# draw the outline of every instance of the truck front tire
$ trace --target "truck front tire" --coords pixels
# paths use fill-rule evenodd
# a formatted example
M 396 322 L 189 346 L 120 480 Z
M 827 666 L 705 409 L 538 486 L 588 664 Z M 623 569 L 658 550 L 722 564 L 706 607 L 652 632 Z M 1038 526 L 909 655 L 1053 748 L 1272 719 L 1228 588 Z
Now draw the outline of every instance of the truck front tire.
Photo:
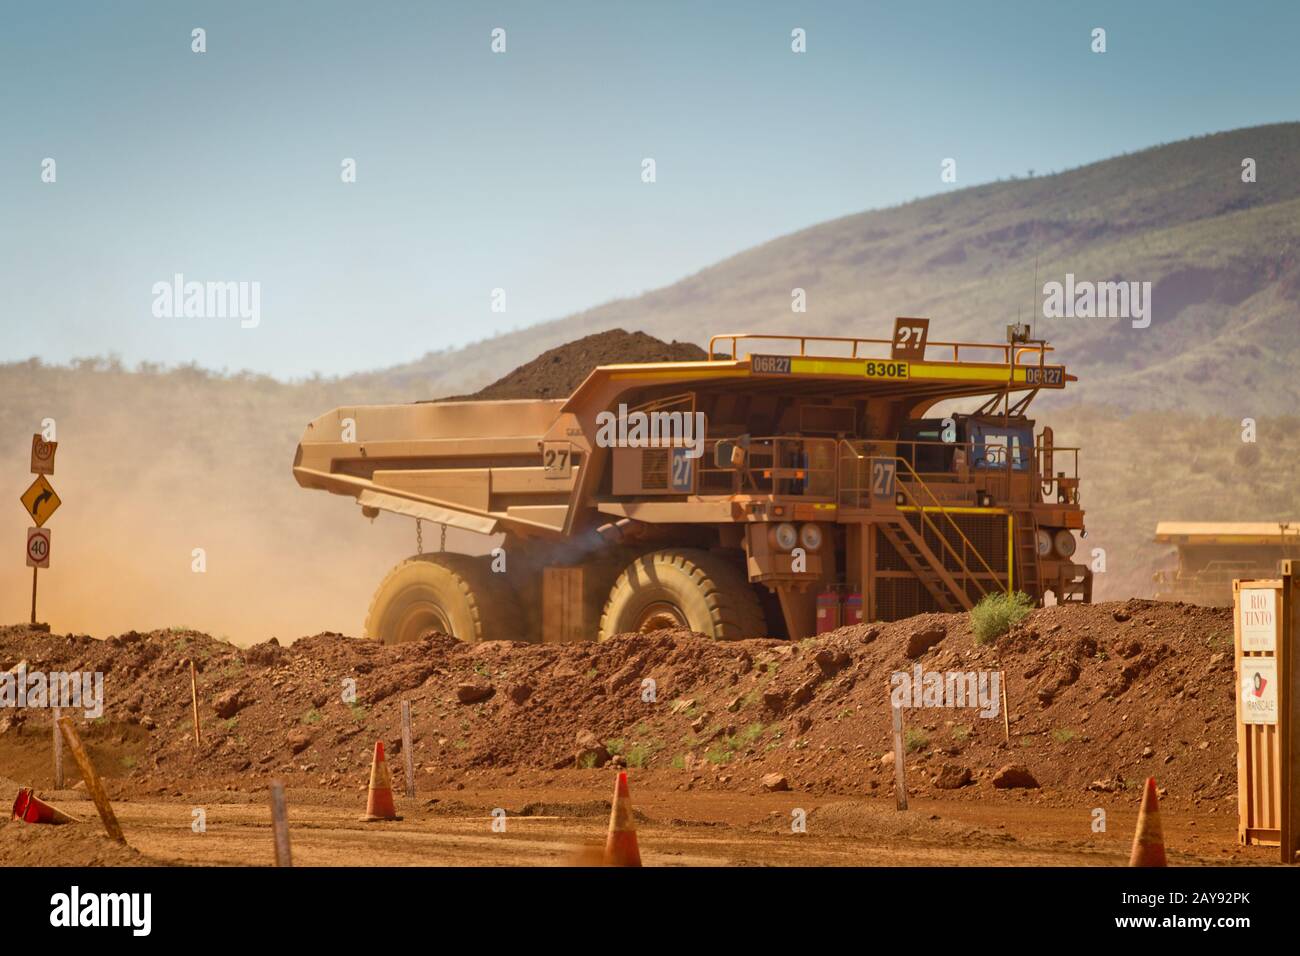
M 492 573 L 487 558 L 439 552 L 415 556 L 404 561 L 391 570 L 376 590 L 365 623 L 366 637 L 387 644 L 419 640 L 426 632 L 439 631 L 471 643 L 495 639 L 518 640 L 526 638 L 526 628 L 513 590 L 502 574 Z
M 631 563 L 618 578 L 611 591 L 601 619 L 599 639 L 603 640 L 615 634 L 681 627 L 718 639 L 725 640 L 763 636 L 766 630 L 764 615 L 756 594 L 746 577 L 733 563 L 714 553 L 697 549 L 666 549 L 641 556 Z

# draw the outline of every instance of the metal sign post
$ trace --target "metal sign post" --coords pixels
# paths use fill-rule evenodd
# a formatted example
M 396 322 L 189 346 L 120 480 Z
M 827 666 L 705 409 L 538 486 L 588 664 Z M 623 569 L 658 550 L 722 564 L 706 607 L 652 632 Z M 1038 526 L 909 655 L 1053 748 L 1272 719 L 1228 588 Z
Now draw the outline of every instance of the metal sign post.
M 51 534 L 50 529 L 40 528 L 29 528 L 27 535 L 26 557 L 28 566 L 32 567 L 33 573 L 31 616 L 31 624 L 36 624 L 37 576 L 39 568 L 49 568 L 51 540 Z
M 42 527 L 62 503 L 46 476 L 53 474 L 57 442 L 45 442 L 42 434 L 33 434 L 30 471 L 38 476 L 20 498 L 22 505 L 36 526 L 27 529 L 26 562 L 33 570 L 30 624 L 37 625 L 38 569 L 49 567 L 51 541 L 50 530 Z
M 1296 729 L 1300 714 L 1295 636 L 1300 617 L 1300 581 L 1292 575 L 1292 561 L 1284 561 L 1281 579 L 1233 581 L 1239 831 L 1240 843 L 1280 847 L 1280 861 L 1293 864 L 1300 846 L 1300 756 Z

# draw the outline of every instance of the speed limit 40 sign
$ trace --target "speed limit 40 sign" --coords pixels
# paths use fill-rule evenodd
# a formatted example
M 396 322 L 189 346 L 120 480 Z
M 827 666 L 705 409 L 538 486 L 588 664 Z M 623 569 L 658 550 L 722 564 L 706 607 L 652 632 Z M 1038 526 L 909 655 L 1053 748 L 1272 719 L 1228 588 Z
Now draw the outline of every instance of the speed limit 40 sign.
M 28 566 L 36 568 L 48 568 L 50 559 L 50 541 L 51 531 L 47 528 L 29 528 L 27 536 L 26 557 Z

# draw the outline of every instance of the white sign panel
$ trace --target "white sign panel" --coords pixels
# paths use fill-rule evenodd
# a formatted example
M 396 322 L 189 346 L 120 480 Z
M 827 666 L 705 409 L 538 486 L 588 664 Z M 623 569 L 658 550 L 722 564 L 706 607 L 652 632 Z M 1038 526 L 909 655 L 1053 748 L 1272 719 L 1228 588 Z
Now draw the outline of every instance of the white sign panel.
M 1276 724 L 1278 720 L 1278 703 L 1276 658 L 1271 657 L 1241 658 L 1240 710 L 1243 724 Z
M 1239 608 L 1242 651 L 1275 652 L 1278 627 L 1277 602 L 1277 590 L 1270 588 L 1241 588 L 1239 599 Z
M 42 528 L 29 528 L 27 536 L 27 566 L 39 568 L 49 568 L 50 554 L 50 529 Z

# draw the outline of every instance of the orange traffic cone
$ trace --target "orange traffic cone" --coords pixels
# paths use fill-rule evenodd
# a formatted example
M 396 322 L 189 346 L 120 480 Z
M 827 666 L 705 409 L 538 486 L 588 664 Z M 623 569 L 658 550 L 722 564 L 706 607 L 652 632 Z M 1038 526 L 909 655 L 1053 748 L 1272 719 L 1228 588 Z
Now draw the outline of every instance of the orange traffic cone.
M 18 792 L 12 811 L 12 819 L 33 824 L 63 824 L 79 822 L 67 813 L 39 799 L 30 788 L 22 788 Z
M 1130 867 L 1166 867 L 1167 863 L 1163 839 L 1155 781 L 1153 777 L 1149 777 L 1146 782 L 1129 863 Z
M 614 866 L 640 867 L 641 863 L 635 828 L 633 819 L 626 772 L 620 771 L 617 777 L 606 844 L 604 854 L 604 864 Z
M 361 819 L 366 822 L 371 822 L 402 819 L 396 812 L 392 791 L 391 776 L 386 763 L 382 741 L 376 741 L 369 787 L 366 813 Z

